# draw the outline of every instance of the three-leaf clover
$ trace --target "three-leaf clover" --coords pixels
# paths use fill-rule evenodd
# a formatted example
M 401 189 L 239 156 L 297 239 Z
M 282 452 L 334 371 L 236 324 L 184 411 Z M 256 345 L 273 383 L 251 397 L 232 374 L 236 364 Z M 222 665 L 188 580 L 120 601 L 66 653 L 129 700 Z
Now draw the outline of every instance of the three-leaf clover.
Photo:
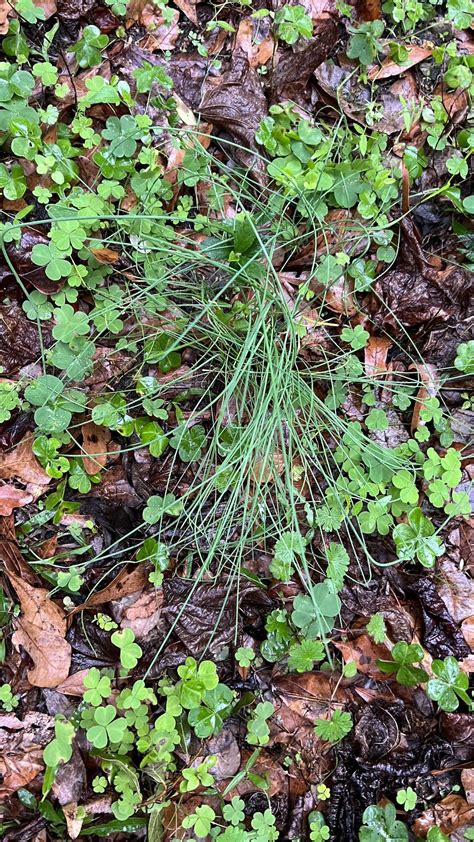
M 399 524 L 395 527 L 393 534 L 397 555 L 400 560 L 411 560 L 416 558 L 424 567 L 433 567 L 437 559 L 445 550 L 440 538 L 435 533 L 435 528 L 429 519 L 425 517 L 421 509 L 417 507 L 408 513 L 408 522 Z
M 469 678 L 461 669 L 456 659 L 452 656 L 448 656 L 443 660 L 435 659 L 432 663 L 432 670 L 435 676 L 428 681 L 426 692 L 429 698 L 438 702 L 441 709 L 448 712 L 452 712 L 458 708 L 460 699 L 471 707 L 472 701 L 466 691 L 469 685 Z
M 423 648 L 418 644 L 409 644 L 404 641 L 399 641 L 393 647 L 391 652 L 392 660 L 377 660 L 377 666 L 382 672 L 389 673 L 396 673 L 396 679 L 398 683 L 407 686 L 414 686 L 427 680 L 428 676 L 424 669 L 412 665 L 422 661 L 424 654 Z
M 111 637 L 111 642 L 120 649 L 120 663 L 125 670 L 134 669 L 143 653 L 141 647 L 135 642 L 135 633 L 128 627 L 120 631 L 115 631 Z
M 122 717 L 116 718 L 117 712 L 115 707 L 109 704 L 104 707 L 97 707 L 94 711 L 94 720 L 95 724 L 88 728 L 86 734 L 89 741 L 98 749 L 103 749 L 110 743 L 120 743 L 127 728 L 127 723 L 126 719 Z
M 98 668 L 92 667 L 82 681 L 86 689 L 83 697 L 86 702 L 96 707 L 102 704 L 102 700 L 108 698 L 111 693 L 111 682 L 109 677 L 101 674 Z
M 174 430 L 172 438 L 170 440 L 170 446 L 177 450 L 180 458 L 183 462 L 192 462 L 197 460 L 200 456 L 206 440 L 205 428 L 201 425 L 195 425 L 192 427 L 180 427 Z
M 165 515 L 176 517 L 180 514 L 183 508 L 183 504 L 181 500 L 176 500 L 175 495 L 171 493 L 167 493 L 164 497 L 157 495 L 153 495 L 148 498 L 147 505 L 143 512 L 143 519 L 146 523 L 155 524 Z
M 474 375 L 474 340 L 469 340 L 469 341 L 462 343 L 458 346 L 454 363 L 455 366 L 458 370 L 463 372 L 467 375 Z
M 351 345 L 352 349 L 355 351 L 359 350 L 365 347 L 371 335 L 360 324 L 353 327 L 346 327 L 341 330 L 341 340 Z

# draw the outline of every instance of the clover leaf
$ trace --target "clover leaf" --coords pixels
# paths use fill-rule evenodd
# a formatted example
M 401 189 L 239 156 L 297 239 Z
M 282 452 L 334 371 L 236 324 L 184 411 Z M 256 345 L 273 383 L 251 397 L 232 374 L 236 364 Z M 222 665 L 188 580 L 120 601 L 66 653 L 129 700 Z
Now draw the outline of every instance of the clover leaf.
M 153 495 L 148 498 L 147 505 L 143 512 L 143 518 L 146 523 L 155 524 L 165 515 L 176 517 L 180 514 L 183 509 L 183 504 L 181 500 L 176 500 L 175 495 L 170 492 L 163 497 L 159 495 Z
M 86 689 L 83 697 L 86 702 L 96 707 L 102 704 L 102 700 L 108 698 L 111 693 L 111 682 L 109 677 L 101 674 L 98 668 L 92 667 L 82 681 Z
M 467 693 L 469 682 L 469 677 L 461 670 L 456 658 L 449 656 L 443 660 L 435 659 L 432 663 L 432 670 L 435 676 L 428 681 L 426 691 L 429 698 L 438 702 L 441 709 L 447 712 L 452 712 L 458 708 L 460 699 L 470 706 L 472 702 Z
M 399 641 L 394 646 L 391 652 L 392 660 L 377 660 L 377 665 L 380 670 L 385 673 L 396 673 L 396 679 L 398 683 L 407 686 L 414 686 L 427 680 L 428 676 L 424 669 L 412 665 L 419 662 L 424 658 L 424 652 L 422 648 L 419 644 L 409 644 L 404 641 Z
M 431 567 L 435 564 L 436 558 L 444 553 L 444 546 L 439 537 L 435 535 L 435 528 L 429 519 L 425 517 L 420 508 L 414 508 L 408 515 L 408 522 L 399 524 L 395 527 L 393 534 L 397 555 L 400 560 L 412 560 L 416 558 L 424 567 Z
M 120 743 L 127 728 L 127 723 L 124 717 L 116 718 L 117 713 L 116 708 L 110 704 L 103 707 L 97 707 L 94 711 L 93 717 L 95 724 L 88 728 L 86 734 L 89 741 L 98 749 L 103 749 L 110 743 Z
M 341 605 L 334 582 L 327 579 L 311 587 L 310 595 L 299 595 L 294 599 L 292 617 L 292 623 L 303 631 L 306 638 L 314 638 L 328 634 L 332 629 L 334 620 L 340 610 Z
M 126 627 L 121 631 L 114 632 L 111 637 L 111 642 L 120 649 L 120 660 L 121 664 L 124 669 L 133 669 L 137 664 L 143 653 L 141 647 L 135 643 L 135 635 L 131 628 Z
M 203 425 L 196 425 L 192 427 L 180 427 L 175 430 L 170 441 L 170 446 L 177 450 L 180 458 L 183 462 L 192 462 L 198 459 L 200 456 L 206 440 L 206 434 Z

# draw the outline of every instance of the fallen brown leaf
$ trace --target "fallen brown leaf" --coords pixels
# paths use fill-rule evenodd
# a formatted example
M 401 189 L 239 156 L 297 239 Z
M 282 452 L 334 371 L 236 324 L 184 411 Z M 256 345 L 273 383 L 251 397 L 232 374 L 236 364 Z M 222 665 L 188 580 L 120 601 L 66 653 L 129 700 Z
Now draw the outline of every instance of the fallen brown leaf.
M 275 47 L 274 42 L 269 32 L 261 38 L 259 34 L 262 28 L 262 20 L 256 21 L 250 17 L 246 17 L 241 20 L 236 36 L 235 46 L 241 50 L 246 54 L 250 67 L 257 67 L 265 64 L 272 57 Z
M 450 614 L 456 623 L 460 623 L 472 614 L 474 603 L 474 581 L 457 568 L 455 564 L 448 560 L 440 561 L 439 569 L 443 579 L 442 583 L 438 587 L 438 591 Z
M 0 773 L 2 782 L 0 786 L 0 798 L 6 798 L 35 779 L 44 767 L 43 758 L 43 748 L 50 740 L 53 734 L 54 720 L 50 715 L 35 712 L 26 714 L 25 719 L 21 720 L 12 714 L 0 717 Z
M 383 372 L 386 371 L 388 350 L 391 346 L 391 341 L 388 337 L 380 336 L 371 336 L 365 348 L 365 372 L 367 377 L 374 379 L 378 379 Z
M 13 11 L 13 6 L 6 0 L 0 0 L 0 34 L 4 35 L 8 32 L 9 24 L 8 17 Z
M 190 21 L 196 25 L 198 24 L 197 12 L 195 7 L 198 1 L 199 0 L 174 0 L 174 4 L 177 8 L 181 10 Z
M 461 627 L 462 633 L 466 642 L 471 649 L 474 650 L 474 615 L 471 616 L 462 621 Z
M 19 548 L 16 537 L 13 515 L 0 518 L 0 558 L 3 562 L 5 567 L 5 571 L 8 577 L 13 573 L 32 585 L 38 584 L 39 578 L 25 561 Z
M 418 836 L 425 837 L 430 827 L 435 826 L 440 828 L 443 833 L 450 835 L 460 828 L 468 826 L 472 828 L 474 821 L 474 807 L 469 805 L 465 799 L 458 795 L 454 794 L 450 794 L 437 804 L 424 811 L 415 822 L 412 827 L 413 832 Z
M 33 453 L 32 448 L 33 437 L 30 434 L 21 441 L 14 450 L 0 455 L 0 478 L 5 479 L 9 479 L 16 477 L 26 483 L 31 483 L 35 485 L 47 485 L 51 480 L 38 461 Z
M 85 691 L 84 680 L 90 669 L 84 669 L 74 673 L 73 673 L 62 682 L 56 686 L 55 691 L 62 694 L 81 697 Z
M 424 47 L 417 45 L 407 46 L 408 56 L 405 62 L 401 64 L 396 63 L 393 59 L 389 58 L 384 59 L 380 67 L 375 66 L 371 68 L 368 74 L 369 80 L 381 80 L 400 75 L 412 67 L 428 58 L 432 55 L 432 48 Z
M 161 609 L 163 602 L 163 593 L 161 589 L 154 589 L 150 592 L 145 592 L 139 595 L 136 600 L 130 603 L 133 596 L 123 598 L 119 603 L 115 603 L 112 608 L 112 615 L 116 621 L 120 623 L 121 628 L 130 628 L 134 632 L 137 639 L 144 638 L 159 624 L 161 615 Z
M 367 675 L 377 680 L 385 679 L 386 675 L 379 670 L 376 663 L 377 659 L 384 660 L 390 660 L 390 652 L 388 648 L 381 644 L 377 644 L 372 641 L 368 634 L 362 633 L 357 636 L 353 641 L 341 642 L 335 642 L 334 645 L 341 653 L 344 659 L 345 663 L 352 661 L 356 663 L 358 672 Z
M 13 509 L 21 507 L 25 505 L 33 500 L 33 496 L 26 492 L 11 485 L 4 485 L 0 487 L 0 516 L 9 516 L 13 511 Z
M 29 654 L 34 664 L 33 668 L 28 671 L 28 678 L 31 684 L 38 687 L 53 688 L 66 679 L 69 673 L 71 658 L 71 646 L 65 639 L 67 627 L 64 611 L 51 600 L 46 589 L 33 587 L 11 572 L 9 578 L 21 603 L 22 615 L 14 621 L 15 631 L 11 640 L 17 648 L 21 645 Z
M 467 802 L 470 806 L 474 806 L 474 768 L 466 768 L 461 771 L 461 782 L 465 792 Z
M 83 462 L 84 468 L 87 474 L 91 475 L 99 473 L 106 464 L 108 457 L 108 450 L 107 446 L 111 438 L 111 431 L 106 427 L 96 425 L 94 422 L 90 421 L 82 425 L 81 430 L 83 441 L 83 449 L 87 456 L 83 457 Z
M 148 580 L 146 573 L 146 566 L 144 562 L 140 564 L 135 565 L 131 571 L 127 567 L 123 567 L 117 576 L 107 586 L 91 595 L 82 605 L 76 607 L 71 611 L 71 615 L 81 611 L 85 610 L 139 591 L 147 584 Z

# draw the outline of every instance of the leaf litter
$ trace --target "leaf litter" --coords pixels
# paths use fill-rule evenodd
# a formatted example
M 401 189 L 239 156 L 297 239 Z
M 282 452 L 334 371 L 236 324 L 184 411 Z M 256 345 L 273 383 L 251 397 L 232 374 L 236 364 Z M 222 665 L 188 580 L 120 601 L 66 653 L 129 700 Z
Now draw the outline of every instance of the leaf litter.
M 209 4 L 185 0 L 19 1 L 0 5 L 2 68 L 0 86 L 2 299 L 0 303 L 0 658 L 1 832 L 4 839 L 126 838 L 256 840 L 469 840 L 474 822 L 472 443 L 474 344 L 472 336 L 472 198 L 470 188 L 473 3 L 333 2 Z

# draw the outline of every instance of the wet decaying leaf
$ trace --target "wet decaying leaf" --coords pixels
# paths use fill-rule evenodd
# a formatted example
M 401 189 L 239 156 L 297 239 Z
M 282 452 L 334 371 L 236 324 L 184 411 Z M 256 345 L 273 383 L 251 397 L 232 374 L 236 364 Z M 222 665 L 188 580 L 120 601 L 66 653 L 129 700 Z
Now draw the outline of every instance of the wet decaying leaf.
M 29 320 L 16 302 L 6 305 L 0 305 L 0 364 L 3 370 L 2 375 L 9 376 L 15 374 L 24 366 L 37 360 L 41 353 L 41 349 L 36 323 Z M 51 344 L 51 336 L 47 330 L 43 333 L 46 348 Z
M 461 268 L 454 266 L 438 269 L 431 265 L 423 252 L 416 227 L 411 223 L 404 221 L 400 223 L 402 235 L 399 260 L 396 269 L 387 273 L 376 285 L 375 290 L 384 306 L 383 314 L 374 316 L 384 324 L 390 324 L 396 331 L 398 322 L 406 326 L 416 325 L 423 322 L 444 321 L 455 316 L 461 319 L 467 318 L 472 304 L 473 279 L 471 275 Z
M 307 83 L 311 75 L 330 55 L 337 40 L 338 34 L 337 25 L 330 19 L 319 22 L 315 29 L 314 38 L 305 42 L 301 49 L 295 52 L 287 51 L 279 56 L 275 67 L 272 71 L 271 80 L 271 97 L 274 102 L 290 99 L 297 102 L 303 98 Z
M 266 169 L 264 163 L 256 154 L 255 133 L 261 121 L 267 114 L 267 104 L 259 78 L 246 57 L 237 53 L 233 56 L 230 68 L 213 84 L 206 82 L 199 109 L 203 119 L 224 130 L 229 134 L 234 143 L 241 145 L 242 149 L 229 148 L 227 154 L 237 159 L 240 164 L 251 170 L 255 178 L 261 183 L 266 183 Z
M 235 583 L 210 584 L 198 583 L 176 578 L 171 580 L 165 580 L 163 584 L 164 599 L 163 616 L 172 627 L 174 633 L 194 657 L 199 657 L 210 647 L 211 652 L 231 643 L 235 635 L 235 629 L 240 627 L 244 617 L 247 624 L 257 623 L 262 614 L 272 603 L 264 592 L 244 581 L 241 582 L 239 592 Z

